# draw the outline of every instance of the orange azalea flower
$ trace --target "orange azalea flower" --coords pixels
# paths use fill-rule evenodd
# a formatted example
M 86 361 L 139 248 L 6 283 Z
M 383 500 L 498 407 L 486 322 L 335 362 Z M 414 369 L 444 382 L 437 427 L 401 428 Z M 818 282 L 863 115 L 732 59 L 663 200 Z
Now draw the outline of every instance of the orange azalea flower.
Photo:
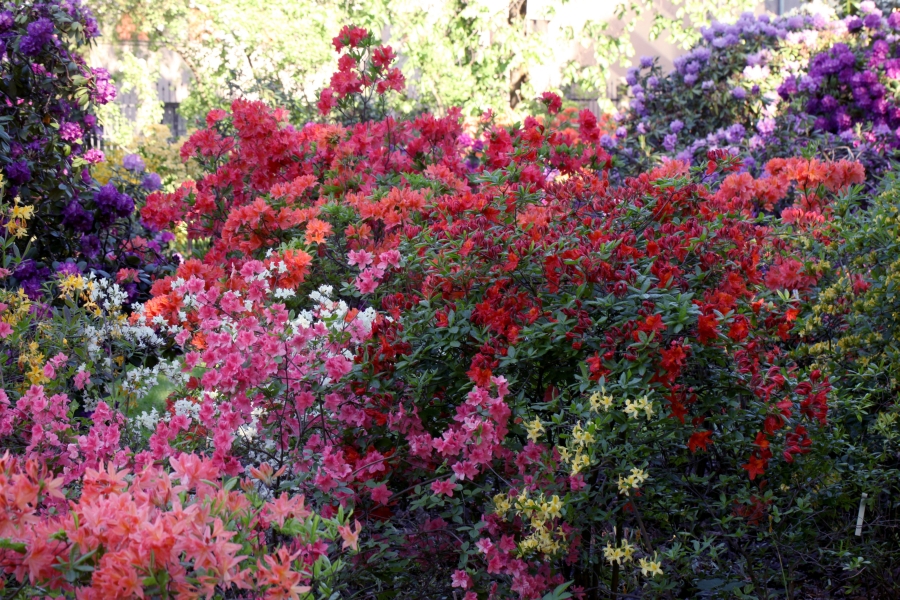
M 274 557 L 270 555 L 264 557 L 266 566 L 259 562 L 259 571 L 257 575 L 257 584 L 263 586 L 272 586 L 267 590 L 266 597 L 274 600 L 291 599 L 298 599 L 300 595 L 309 592 L 311 588 L 309 586 L 299 585 L 302 576 L 291 568 L 291 564 L 298 554 L 291 554 L 284 548 L 280 548 Z
M 306 229 L 305 240 L 307 244 L 317 243 L 315 244 L 324 243 L 326 238 L 331 234 L 332 228 L 330 224 L 317 218 L 313 218 L 307 224 Z
M 339 526 L 338 530 L 343 540 L 342 549 L 352 548 L 355 552 L 358 548 L 358 538 L 361 531 L 361 526 L 358 520 L 355 520 L 355 532 L 349 525 Z

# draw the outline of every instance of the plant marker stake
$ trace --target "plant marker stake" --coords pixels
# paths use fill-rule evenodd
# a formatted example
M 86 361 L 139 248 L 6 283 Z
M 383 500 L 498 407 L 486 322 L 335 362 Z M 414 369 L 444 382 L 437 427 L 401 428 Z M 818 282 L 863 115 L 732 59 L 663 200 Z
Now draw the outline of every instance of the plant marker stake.
M 855 535 L 857 536 L 861 536 L 863 522 L 865 510 L 864 502 L 867 497 L 867 493 L 863 493 L 861 498 L 856 526 Z

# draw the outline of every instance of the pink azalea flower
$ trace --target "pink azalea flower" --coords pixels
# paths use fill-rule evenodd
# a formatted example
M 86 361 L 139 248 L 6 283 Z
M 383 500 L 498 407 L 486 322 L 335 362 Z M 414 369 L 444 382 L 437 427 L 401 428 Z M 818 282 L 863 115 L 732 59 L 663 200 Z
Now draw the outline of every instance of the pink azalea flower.
M 373 293 L 378 286 L 378 281 L 374 278 L 372 273 L 369 269 L 361 273 L 359 277 L 354 280 L 354 284 L 361 293 L 366 294 Z
M 75 387 L 79 390 L 83 390 L 86 385 L 90 383 L 90 377 L 91 373 L 88 371 L 80 371 L 76 373 L 74 380 L 75 382 Z
M 433 492 L 437 495 L 443 494 L 453 498 L 453 491 L 456 487 L 456 484 L 450 480 L 440 480 L 432 483 L 430 487 Z
M 385 484 L 383 484 L 377 487 L 376 487 L 371 490 L 371 495 L 373 500 L 380 503 L 385 505 L 389 502 L 391 495 Z
M 361 270 L 373 262 L 373 255 L 365 250 L 361 250 L 359 251 L 350 251 L 348 254 L 349 258 L 348 262 L 350 266 L 358 266 Z
M 472 584 L 471 576 L 467 572 L 463 570 L 457 570 L 451 575 L 452 587 L 458 587 L 464 589 L 469 588 Z

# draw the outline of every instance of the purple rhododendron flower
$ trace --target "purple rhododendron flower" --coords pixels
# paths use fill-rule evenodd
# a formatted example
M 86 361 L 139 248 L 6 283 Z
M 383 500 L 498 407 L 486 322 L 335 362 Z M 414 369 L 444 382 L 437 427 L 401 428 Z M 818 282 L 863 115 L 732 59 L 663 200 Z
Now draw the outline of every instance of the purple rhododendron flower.
M 125 169 L 138 173 L 143 172 L 145 168 L 145 163 L 141 156 L 137 154 L 129 154 L 124 156 L 122 163 Z
M 745 128 L 739 123 L 736 123 L 727 128 L 725 132 L 725 137 L 727 141 L 731 144 L 739 144 L 743 139 L 746 132 Z
M 132 198 L 126 194 L 119 192 L 113 184 L 109 183 L 101 187 L 94 197 L 94 201 L 98 211 L 106 217 L 125 217 L 130 215 L 134 209 L 134 202 Z
M 21 185 L 30 181 L 32 175 L 27 162 L 23 160 L 21 161 L 14 162 L 6 166 L 6 176 L 13 184 Z
M 78 200 L 73 200 L 62 210 L 63 218 L 63 225 L 77 231 L 84 233 L 88 232 L 93 228 L 94 216 L 91 212 L 84 209 Z
M 115 86 L 110 81 L 108 70 L 101 68 L 92 69 L 94 77 L 94 88 L 91 95 L 92 100 L 99 104 L 104 105 L 115 100 L 117 93 Z
M 83 156 L 83 159 L 87 162 L 91 164 L 97 164 L 105 160 L 105 156 L 103 152 L 97 149 L 92 148 L 86 151 Z
M 638 78 L 637 80 L 638 73 L 637 69 L 631 68 L 627 71 L 626 78 L 626 82 L 629 86 L 633 86 L 637 84 Z
M 734 98 L 738 100 L 742 100 L 746 98 L 748 92 L 744 88 L 740 87 L 736 87 L 731 90 L 731 94 Z
M 81 250 L 83 255 L 91 259 L 95 258 L 99 255 L 101 246 L 100 245 L 100 241 L 98 237 L 94 235 L 83 235 L 80 240 Z
M 64 262 L 57 266 L 56 271 L 57 276 L 62 278 L 67 276 L 74 275 L 76 276 L 81 274 L 81 271 L 78 267 L 74 262 Z
M 12 27 L 14 23 L 15 19 L 14 15 L 9 11 L 2 11 L 0 14 L 0 32 L 4 32 Z
M 772 135 L 774 132 L 776 124 L 775 119 L 770 117 L 766 117 L 761 119 L 757 122 L 756 128 L 760 135 L 767 136 Z
M 28 56 L 34 56 L 38 54 L 48 42 L 52 41 L 54 26 L 52 21 L 47 18 L 42 18 L 30 23 L 27 27 L 27 34 L 21 38 L 19 48 L 22 53 Z
M 677 135 L 673 133 L 674 134 L 668 134 L 664 137 L 663 146 L 667 152 L 671 152 L 675 149 L 677 142 Z
M 36 261 L 28 259 L 22 262 L 14 272 L 14 276 L 18 281 L 20 286 L 30 298 L 35 299 L 39 297 L 41 293 L 41 288 L 44 282 L 50 276 L 51 272 L 48 267 L 38 267 Z
M 684 128 L 684 124 L 681 120 L 675 119 L 677 120 L 672 121 L 669 128 L 672 133 L 677 134 Z
M 866 28 L 873 29 L 877 29 L 881 27 L 881 19 L 880 15 L 874 14 L 869 14 L 862 20 Z
M 154 172 L 150 172 L 145 175 L 143 179 L 141 184 L 143 188 L 149 191 L 154 191 L 159 190 L 162 186 L 161 178 L 158 174 Z
M 63 122 L 60 127 L 59 132 L 62 139 L 68 142 L 75 142 L 81 139 L 83 134 L 81 128 L 77 123 L 69 122 Z

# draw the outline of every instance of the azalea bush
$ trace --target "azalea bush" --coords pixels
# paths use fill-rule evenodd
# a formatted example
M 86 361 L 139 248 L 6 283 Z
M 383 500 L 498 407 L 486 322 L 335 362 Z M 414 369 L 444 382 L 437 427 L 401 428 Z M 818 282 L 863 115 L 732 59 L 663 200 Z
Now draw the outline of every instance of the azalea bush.
M 251 590 L 279 598 L 328 597 L 337 591 L 335 576 L 343 567 L 344 550 L 357 548 L 361 525 L 340 508 L 324 519 L 305 506 L 303 495 L 272 492 L 271 482 L 280 474 L 263 462 L 240 478 L 228 475 L 214 457 L 178 452 L 164 462 L 150 463 L 134 453 L 153 446 L 152 431 L 162 410 L 174 430 L 189 421 L 191 406 L 165 404 L 166 397 L 176 383 L 189 380 L 181 360 L 166 360 L 166 329 L 128 320 L 126 284 L 75 272 L 62 273 L 45 284 L 45 302 L 35 301 L 23 292 L 0 291 L 0 444 L 5 449 L 0 464 L 0 590 L 12 597 L 93 597 L 129 598 L 146 594 L 200 598 Z M 11 238 L 2 238 L 2 277 L 8 277 L 20 261 Z
M 896 281 L 897 251 L 895 240 L 898 223 L 897 191 L 893 184 L 885 193 L 873 199 L 865 199 L 869 210 L 860 210 L 863 199 L 850 195 L 837 204 L 830 234 L 819 248 L 821 259 L 831 266 L 821 282 L 817 302 L 801 327 L 807 342 L 797 349 L 797 354 L 829 374 L 835 385 L 840 428 L 845 434 L 835 436 L 831 454 L 847 460 L 838 460 L 828 482 L 834 491 L 834 505 L 848 512 L 856 511 L 865 493 L 865 529 L 862 536 L 865 546 L 856 554 L 848 552 L 843 558 L 853 570 L 863 571 L 887 589 L 895 588 L 900 578 L 895 562 L 898 505 L 896 501 L 900 450 L 897 425 L 899 416 L 896 392 L 898 360 L 895 344 L 896 300 L 892 291 Z
M 77 500 L 67 502 L 67 488 L 38 461 L 18 462 L 7 454 L 0 459 L 0 502 L 4 508 L 0 528 L 0 568 L 13 576 L 6 590 L 19 598 L 44 594 L 72 598 L 133 598 L 151 594 L 160 597 L 226 597 L 251 591 L 273 598 L 328 597 L 336 592 L 329 582 L 343 566 L 337 541 L 346 549 L 358 547 L 359 523 L 348 525 L 342 511 L 332 519 L 322 519 L 304 506 L 303 496 L 260 497 L 252 479 L 226 478 L 204 458 L 185 454 L 170 460 L 171 470 L 150 466 L 133 475 L 126 470 L 87 469 L 77 486 L 80 491 Z

